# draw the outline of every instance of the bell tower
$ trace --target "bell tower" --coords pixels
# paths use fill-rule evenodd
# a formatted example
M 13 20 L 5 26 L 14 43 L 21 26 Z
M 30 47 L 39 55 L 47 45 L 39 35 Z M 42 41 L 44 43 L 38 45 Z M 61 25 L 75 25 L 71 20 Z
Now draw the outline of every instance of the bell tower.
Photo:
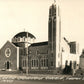
M 62 60 L 61 55 L 61 20 L 59 6 L 57 1 L 55 0 L 54 1 L 54 3 L 50 6 L 49 10 L 49 14 L 48 27 L 48 40 L 49 50 L 49 54 L 50 62 L 49 60 L 50 66 L 50 68 L 57 68 L 61 67 L 61 58 Z M 52 65 L 54 66 L 51 66 Z

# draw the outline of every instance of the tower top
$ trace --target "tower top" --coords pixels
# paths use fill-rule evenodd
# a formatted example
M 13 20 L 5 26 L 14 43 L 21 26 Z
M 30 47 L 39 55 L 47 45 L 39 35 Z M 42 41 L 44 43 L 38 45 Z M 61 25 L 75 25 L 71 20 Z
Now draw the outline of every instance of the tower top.
M 58 3 L 57 2 L 57 0 L 54 0 L 54 4 Z
M 54 3 L 56 3 L 56 0 L 54 0 Z

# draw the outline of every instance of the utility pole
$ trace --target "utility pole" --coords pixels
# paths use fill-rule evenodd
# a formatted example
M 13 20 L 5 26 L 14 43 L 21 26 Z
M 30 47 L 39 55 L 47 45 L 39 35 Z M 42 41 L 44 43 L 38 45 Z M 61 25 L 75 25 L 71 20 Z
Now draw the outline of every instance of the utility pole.
M 28 76 L 28 47 L 25 49 L 27 49 L 26 52 L 27 50 L 26 57 L 26 73 Z
M 26 51 L 26 75 L 28 75 L 28 40 L 27 40 L 27 44 Z M 27 34 L 27 39 L 28 39 L 28 32 Z

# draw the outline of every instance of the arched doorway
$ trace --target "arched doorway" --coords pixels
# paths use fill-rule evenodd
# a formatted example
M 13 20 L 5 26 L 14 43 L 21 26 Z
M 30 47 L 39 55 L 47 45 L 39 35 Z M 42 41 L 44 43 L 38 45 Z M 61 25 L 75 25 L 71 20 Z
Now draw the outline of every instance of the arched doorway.
M 9 69 L 9 64 L 10 64 L 8 60 L 7 62 L 7 69 Z
M 10 69 L 10 63 L 11 65 L 10 61 L 6 61 L 5 64 L 5 69 Z

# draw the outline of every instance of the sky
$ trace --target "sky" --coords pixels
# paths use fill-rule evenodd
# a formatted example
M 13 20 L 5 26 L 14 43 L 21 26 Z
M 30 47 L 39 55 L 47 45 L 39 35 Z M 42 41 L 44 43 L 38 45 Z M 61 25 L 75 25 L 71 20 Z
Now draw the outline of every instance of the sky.
M 15 35 L 20 32 L 27 31 L 31 33 L 37 38 L 36 41 L 39 42 L 48 41 L 48 22 L 49 8 L 54 2 L 54 0 L 0 0 L 0 49 L 7 41 L 7 40 L 11 41 L 11 40 L 14 36 Z M 65 38 L 69 41 L 76 41 L 79 43 L 79 47 L 80 53 L 84 47 L 84 16 L 84 9 L 83 11 L 84 5 L 84 0 L 58 0 L 59 2 L 60 9 L 61 15 L 61 21 L 62 37 L 67 37 Z

